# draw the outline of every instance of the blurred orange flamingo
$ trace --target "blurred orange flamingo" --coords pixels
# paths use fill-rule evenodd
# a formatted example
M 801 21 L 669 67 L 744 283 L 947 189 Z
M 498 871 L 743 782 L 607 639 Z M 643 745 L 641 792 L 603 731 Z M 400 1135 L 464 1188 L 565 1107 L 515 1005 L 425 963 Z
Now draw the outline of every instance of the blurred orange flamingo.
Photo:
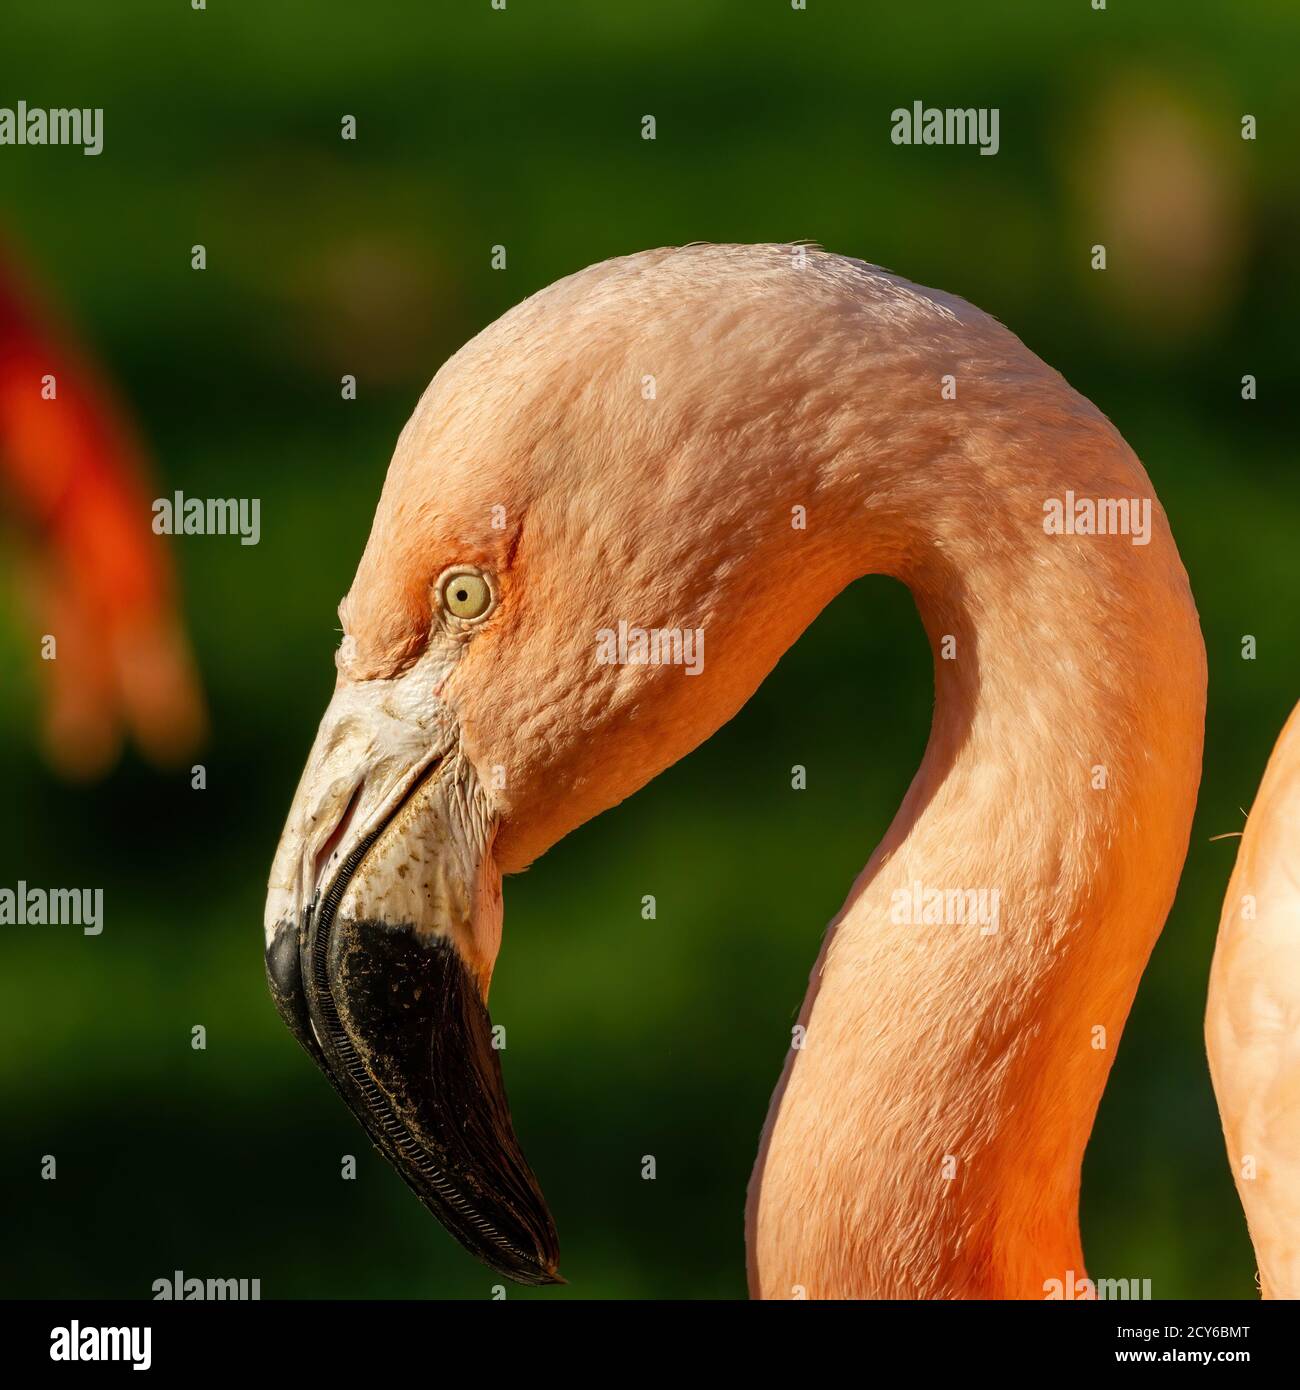
M 148 472 L 140 444 L 102 376 L 39 302 L 15 256 L 0 249 L 0 498 L 16 526 L 16 554 L 26 601 L 41 638 L 54 637 L 53 658 L 38 661 L 44 680 L 43 746 L 51 762 L 64 774 L 83 778 L 103 772 L 115 758 L 125 728 L 152 761 L 171 765 L 193 749 L 205 729 L 204 707 L 194 667 L 175 604 L 173 574 L 165 543 L 152 532 Z

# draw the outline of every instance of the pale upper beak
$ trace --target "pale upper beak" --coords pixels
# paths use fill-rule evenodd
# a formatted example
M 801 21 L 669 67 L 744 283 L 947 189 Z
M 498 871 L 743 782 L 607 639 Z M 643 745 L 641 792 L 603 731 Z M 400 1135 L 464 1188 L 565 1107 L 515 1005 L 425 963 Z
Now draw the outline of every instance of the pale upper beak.
M 326 713 L 296 794 L 271 872 L 266 913 L 266 962 L 271 993 L 284 1020 L 416 1195 L 465 1247 L 494 1269 L 525 1284 L 557 1283 L 558 1239 L 543 1196 L 515 1138 L 485 1000 L 501 926 L 500 876 L 490 855 L 495 818 L 472 766 L 461 750 L 456 721 L 432 693 L 434 682 L 423 660 L 397 680 L 341 683 Z

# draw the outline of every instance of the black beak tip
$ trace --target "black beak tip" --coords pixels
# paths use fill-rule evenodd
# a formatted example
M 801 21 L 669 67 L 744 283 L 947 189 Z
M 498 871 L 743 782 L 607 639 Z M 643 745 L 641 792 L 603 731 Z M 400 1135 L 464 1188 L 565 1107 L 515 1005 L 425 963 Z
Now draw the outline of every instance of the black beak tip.
M 521 1285 L 533 1287 L 541 1287 L 557 1285 L 566 1285 L 568 1281 L 562 1277 L 554 1264 L 545 1264 L 532 1262 L 503 1264 L 492 1261 L 490 1266 L 513 1281 Z
M 563 1284 L 554 1223 L 513 1131 L 490 1020 L 475 983 L 449 942 L 424 939 L 410 924 L 368 920 L 335 921 L 331 899 L 318 915 L 309 909 L 302 923 L 282 923 L 273 934 L 265 958 L 271 992 L 282 1017 L 368 1131 L 371 1139 L 421 1201 L 462 1245 L 499 1274 L 530 1287 Z

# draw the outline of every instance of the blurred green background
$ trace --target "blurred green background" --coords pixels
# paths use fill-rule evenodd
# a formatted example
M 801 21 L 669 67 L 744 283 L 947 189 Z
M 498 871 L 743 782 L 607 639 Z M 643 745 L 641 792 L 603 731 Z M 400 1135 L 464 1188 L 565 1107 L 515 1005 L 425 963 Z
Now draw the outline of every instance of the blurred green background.
M 127 759 L 90 788 L 57 783 L 36 753 L 35 641 L 8 590 L 0 594 L 0 883 L 104 885 L 106 930 L 95 940 L 52 927 L 4 928 L 0 998 L 0 1140 L 5 1294 L 145 1296 L 169 1272 L 261 1278 L 263 1296 L 486 1297 L 494 1282 L 421 1210 L 278 1020 L 264 986 L 260 922 L 268 861 L 332 680 L 336 602 L 350 584 L 397 431 L 443 357 L 518 299 L 590 261 L 665 243 L 809 239 L 962 295 L 995 314 L 1109 414 L 1144 460 L 1172 521 L 1201 609 L 1212 672 L 1205 778 L 1180 898 L 1139 992 L 1085 1166 L 1083 1229 L 1092 1274 L 1151 1278 L 1156 1297 L 1254 1296 L 1253 1259 L 1225 1159 L 1200 1036 L 1207 970 L 1236 840 L 1271 747 L 1299 692 L 1296 453 L 1282 394 L 1294 388 L 1298 310 L 1295 63 L 1300 15 L 1290 3 L 931 3 L 861 6 L 842 0 L 623 0 L 613 3 L 250 3 L 46 3 L 3 18 L 0 104 L 103 106 L 105 152 L 0 148 L 0 217 L 114 375 L 152 449 L 161 493 L 262 498 L 262 544 L 195 536 L 172 543 L 213 716 L 206 791 Z M 506 889 L 508 925 L 492 994 L 517 1126 L 559 1224 L 568 1288 L 510 1297 L 742 1296 L 742 1206 L 757 1139 L 821 934 L 895 811 L 923 750 L 931 706 L 930 656 L 906 591 L 877 578 L 857 584 L 826 611 L 732 724 L 637 797 L 576 833 Z M 888 112 L 914 102 L 1001 108 L 1001 152 L 892 146 Z M 1092 243 L 1108 245 L 1109 271 L 1089 270 Z M 791 764 L 808 766 L 808 791 L 789 791 Z M 339 1181 L 341 1154 L 358 1155 L 358 1180 Z M 39 1180 L 43 1153 L 58 1156 L 58 1181 Z M 358 376 L 358 401 L 340 400 L 342 373 Z M 1259 376 L 1259 401 L 1239 398 L 1245 372 Z M 206 272 L 189 269 L 193 243 L 209 248 Z M 640 920 L 645 892 L 658 895 L 658 921 Z M 1258 117 L 1259 140 L 1240 139 L 1242 114 Z M 343 114 L 357 116 L 356 143 L 338 138 Z M 657 116 L 657 141 L 639 138 L 643 114 Z

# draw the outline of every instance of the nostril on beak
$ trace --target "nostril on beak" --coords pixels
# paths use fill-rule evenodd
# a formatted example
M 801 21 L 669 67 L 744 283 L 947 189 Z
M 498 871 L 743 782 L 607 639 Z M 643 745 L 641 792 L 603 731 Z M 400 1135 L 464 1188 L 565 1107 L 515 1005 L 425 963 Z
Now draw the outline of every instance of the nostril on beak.
M 319 888 L 322 873 L 342 841 L 352 819 L 362 793 L 362 787 L 360 783 L 354 790 L 342 816 L 316 856 L 314 866 L 314 884 Z

